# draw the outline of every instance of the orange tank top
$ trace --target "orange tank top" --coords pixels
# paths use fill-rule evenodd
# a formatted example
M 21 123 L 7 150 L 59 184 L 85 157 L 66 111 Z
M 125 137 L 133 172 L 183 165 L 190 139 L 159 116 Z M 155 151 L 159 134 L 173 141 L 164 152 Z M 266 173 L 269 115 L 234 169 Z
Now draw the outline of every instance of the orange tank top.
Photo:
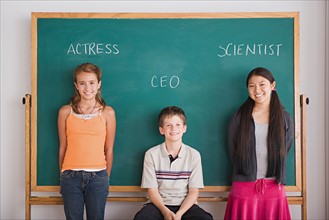
M 62 167 L 62 170 L 83 169 L 102 169 L 106 167 L 106 162 L 104 148 L 105 144 L 106 132 L 106 126 L 105 121 L 102 117 L 100 112 L 96 116 L 87 120 L 79 117 L 71 112 L 66 121 L 67 148 L 66 151 Z

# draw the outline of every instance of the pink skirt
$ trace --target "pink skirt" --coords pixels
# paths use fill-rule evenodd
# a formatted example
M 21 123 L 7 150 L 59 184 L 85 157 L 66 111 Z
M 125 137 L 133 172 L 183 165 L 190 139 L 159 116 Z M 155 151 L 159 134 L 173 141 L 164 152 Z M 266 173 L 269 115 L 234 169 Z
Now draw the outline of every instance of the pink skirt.
M 260 179 L 254 182 L 233 182 L 231 190 L 229 195 L 224 218 L 226 220 L 230 220 L 234 219 L 239 220 L 248 220 L 252 219 L 263 220 L 267 219 L 278 220 L 291 220 L 290 213 L 288 203 L 285 191 L 284 185 L 277 185 L 276 180 L 268 179 Z

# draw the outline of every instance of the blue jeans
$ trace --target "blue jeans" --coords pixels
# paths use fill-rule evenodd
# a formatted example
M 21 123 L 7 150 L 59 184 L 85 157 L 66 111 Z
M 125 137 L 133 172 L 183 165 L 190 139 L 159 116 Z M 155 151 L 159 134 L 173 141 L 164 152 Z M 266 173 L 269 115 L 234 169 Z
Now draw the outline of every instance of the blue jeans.
M 109 192 L 108 189 L 108 176 L 106 170 L 96 172 L 76 171 L 68 170 L 62 172 L 60 176 L 61 193 L 63 198 L 65 215 L 67 220 L 82 220 L 84 212 L 84 206 L 86 206 L 87 219 L 94 220 L 100 220 L 104 219 L 104 214 L 106 202 L 107 197 Z

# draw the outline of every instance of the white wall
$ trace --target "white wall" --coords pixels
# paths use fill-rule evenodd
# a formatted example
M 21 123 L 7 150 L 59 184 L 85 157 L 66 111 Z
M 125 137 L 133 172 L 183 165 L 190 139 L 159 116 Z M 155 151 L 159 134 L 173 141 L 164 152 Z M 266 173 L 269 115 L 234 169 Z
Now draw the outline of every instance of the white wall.
M 325 45 L 325 26 L 325 10 L 326 0 L 318 1 L 233 1 L 117 1 L 13 1 L 1 1 L 1 97 L 0 101 L 1 113 L 1 197 L 0 219 L 23 219 L 25 211 L 25 138 L 25 108 L 22 104 L 22 97 L 27 93 L 31 93 L 31 12 L 254 12 L 258 11 L 271 12 L 287 12 L 296 11 L 300 12 L 300 94 L 306 94 L 310 99 L 310 104 L 307 108 L 307 203 L 308 219 L 326 219 L 326 194 L 325 175 L 329 173 L 326 169 L 325 149 L 326 143 L 325 136 L 328 132 L 324 118 L 328 109 L 326 111 L 325 84 L 329 86 L 325 76 Z M 135 212 L 141 207 L 142 203 L 108 203 L 106 209 L 106 219 L 131 219 Z M 64 219 L 62 206 L 32 206 L 32 219 Z M 216 219 L 221 219 L 225 208 L 225 203 L 200 203 L 203 207 L 212 213 Z M 293 219 L 300 219 L 300 206 L 291 206 L 292 215 Z
M 326 93 L 325 91 L 326 97 L 326 115 L 325 119 L 326 123 L 326 149 L 326 169 L 327 173 L 326 178 L 326 198 L 329 198 L 329 173 L 328 175 L 329 167 L 329 85 L 329 61 L 328 63 L 329 57 L 329 27 L 328 23 L 329 19 L 329 3 L 327 0 L 326 5 L 326 19 L 327 23 L 326 28 L 326 46 L 327 44 L 326 51 L 326 77 Z M 327 219 L 329 216 L 329 199 L 327 199 L 326 204 L 326 213 Z

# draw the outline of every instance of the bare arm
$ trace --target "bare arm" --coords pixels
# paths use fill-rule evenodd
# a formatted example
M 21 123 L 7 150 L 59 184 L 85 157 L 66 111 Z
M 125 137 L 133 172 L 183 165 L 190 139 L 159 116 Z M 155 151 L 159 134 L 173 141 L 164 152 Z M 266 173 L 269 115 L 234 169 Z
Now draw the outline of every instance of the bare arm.
M 161 212 L 165 220 L 174 220 L 175 218 L 175 213 L 174 213 L 170 210 L 164 205 L 163 200 L 158 190 L 158 188 L 148 188 L 147 192 L 152 202 Z
M 115 137 L 116 129 L 116 121 L 115 112 L 112 107 L 106 106 L 105 110 L 104 111 L 104 116 L 106 120 L 106 138 L 104 150 L 105 152 L 107 166 L 106 168 L 108 175 L 109 176 L 110 176 L 112 168 L 113 160 L 113 149 Z
M 176 212 L 176 216 L 175 220 L 180 220 L 183 215 L 187 210 L 191 208 L 194 203 L 195 205 L 195 201 L 196 202 L 199 195 L 199 189 L 197 188 L 190 188 L 187 195 L 185 199 L 181 205 L 179 210 Z
M 68 105 L 64 105 L 66 106 L 61 107 L 58 114 L 58 126 L 59 144 L 59 166 L 60 172 L 62 169 L 62 165 L 66 151 L 67 146 L 66 127 L 66 120 L 68 116 L 70 113 L 70 108 L 72 108 Z

